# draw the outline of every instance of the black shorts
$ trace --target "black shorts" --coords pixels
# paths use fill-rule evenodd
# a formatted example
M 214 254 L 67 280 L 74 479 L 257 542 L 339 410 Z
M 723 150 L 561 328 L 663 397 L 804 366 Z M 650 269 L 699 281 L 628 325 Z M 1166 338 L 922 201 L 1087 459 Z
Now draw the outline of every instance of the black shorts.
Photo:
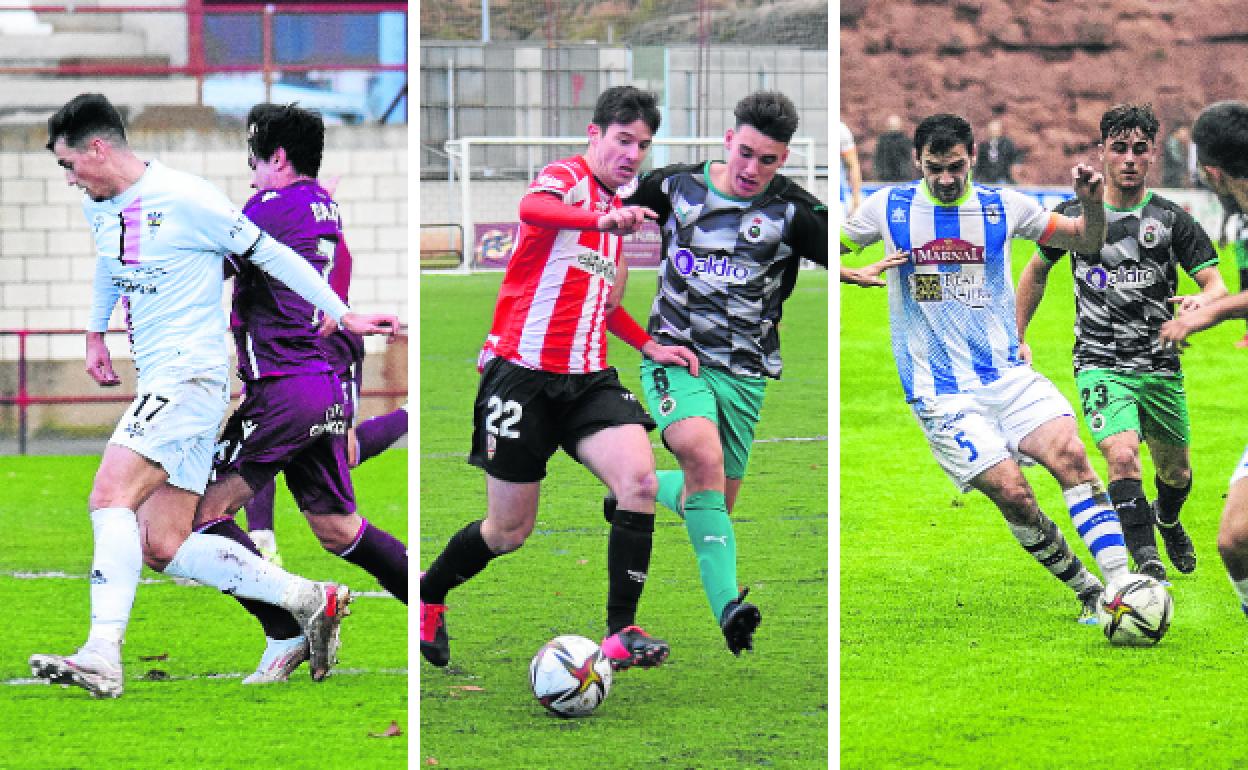
M 656 425 L 634 394 L 622 386 L 614 367 L 588 374 L 558 374 L 528 369 L 496 357 L 483 370 L 474 409 L 474 428 L 471 452 L 468 461 L 500 480 L 519 483 L 535 482 L 545 478 L 548 459 L 561 447 L 576 460 L 575 447 L 582 439 L 608 427 L 637 423 L 650 432 Z

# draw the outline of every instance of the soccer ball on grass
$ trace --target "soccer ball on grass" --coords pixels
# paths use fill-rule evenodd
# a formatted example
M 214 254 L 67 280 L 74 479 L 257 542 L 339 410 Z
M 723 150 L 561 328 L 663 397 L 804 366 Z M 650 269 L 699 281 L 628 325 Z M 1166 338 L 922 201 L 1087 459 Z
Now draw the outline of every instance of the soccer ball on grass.
M 596 642 L 582 636 L 564 635 L 556 638 L 545 644 L 532 659 L 530 666 L 530 683 L 534 695 L 540 703 L 552 712 L 562 717 L 577 717 L 589 715 L 608 695 L 612 682 L 612 668 Z
M 1110 643 L 1119 646 L 1152 646 L 1160 641 L 1169 627 L 1173 611 L 1173 601 L 1168 591 L 1154 578 L 1138 574 L 1131 574 L 1122 580 L 1108 585 L 1098 611 L 1099 623 Z

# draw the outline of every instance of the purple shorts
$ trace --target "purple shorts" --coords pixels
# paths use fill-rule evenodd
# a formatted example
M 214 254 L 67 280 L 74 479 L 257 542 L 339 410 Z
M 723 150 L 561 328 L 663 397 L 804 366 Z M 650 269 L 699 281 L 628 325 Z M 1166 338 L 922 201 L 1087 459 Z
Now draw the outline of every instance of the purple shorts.
M 301 511 L 317 514 L 350 514 L 356 510 L 346 453 L 346 423 L 342 389 L 337 376 L 330 372 L 269 378 L 246 383 L 242 403 L 227 422 L 219 442 L 214 471 L 217 477 L 237 472 L 253 490 L 261 489 L 279 472 L 284 471 L 287 485 Z
M 337 373 L 341 382 L 346 402 L 346 418 L 348 426 L 352 426 L 358 413 L 359 396 L 362 386 L 363 363 L 365 355 L 363 337 L 341 329 L 329 336 L 318 340 L 321 350 Z

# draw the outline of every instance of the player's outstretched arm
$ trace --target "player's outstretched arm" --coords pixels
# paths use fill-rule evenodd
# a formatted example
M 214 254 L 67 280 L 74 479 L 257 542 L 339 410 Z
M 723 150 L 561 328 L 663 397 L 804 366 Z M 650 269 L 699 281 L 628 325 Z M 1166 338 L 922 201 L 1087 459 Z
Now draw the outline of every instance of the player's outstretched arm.
M 1228 290 L 1217 268 L 1210 266 L 1196 272 L 1192 277 L 1202 290 L 1197 294 L 1168 297 L 1168 301 L 1176 305 L 1180 313 L 1190 313 L 1228 295 Z
M 86 371 L 100 386 L 109 387 L 119 385 L 121 381 L 113 367 L 110 354 L 105 341 L 105 333 L 88 331 L 86 335 L 86 346 L 85 365 Z
M 365 314 L 349 311 L 340 318 L 340 325 L 347 330 L 360 335 L 386 335 L 393 338 L 398 332 L 400 327 L 398 316 L 389 314 Z
M 1213 326 L 1225 320 L 1233 318 L 1248 318 L 1248 292 L 1241 292 L 1214 301 L 1189 313 L 1184 313 L 1162 325 L 1159 335 L 1160 344 L 1164 347 L 1184 347 L 1188 336 Z
M 642 206 L 626 206 L 621 208 L 611 210 L 600 217 L 597 222 L 597 229 L 604 232 L 622 237 L 638 232 L 647 219 L 656 221 L 659 215 L 650 208 Z
M 888 284 L 880 277 L 886 270 L 900 266 L 906 263 L 909 258 L 908 252 L 897 252 L 883 259 L 871 264 L 857 268 L 849 268 L 842 265 L 839 269 L 839 278 L 841 282 L 848 283 L 864 287 L 883 287 Z
M 623 306 L 618 306 L 606 315 L 606 327 L 608 331 L 658 364 L 686 366 L 695 377 L 698 373 L 699 363 L 695 353 L 682 346 L 667 346 L 657 343 L 631 316 Z
M 683 346 L 671 346 L 661 345 L 653 340 L 649 340 L 639 351 L 644 355 L 659 364 L 683 366 L 687 368 L 693 376 L 697 376 L 699 371 L 699 362 L 695 353 L 691 350 Z
M 518 211 L 521 221 L 532 226 L 563 230 L 596 230 L 622 236 L 636 232 L 647 219 L 657 219 L 657 214 L 645 206 L 627 206 L 601 214 L 568 204 L 555 194 L 544 192 L 531 192 L 522 198 Z
M 1037 250 L 1025 267 L 1020 277 L 1016 293 L 1016 321 L 1020 347 L 1020 357 L 1027 363 L 1032 363 L 1032 357 L 1029 345 L 1025 341 L 1026 331 L 1043 296 L 1047 283 L 1047 277 L 1053 265 Z
M 1103 199 L 1104 191 L 1104 180 L 1101 174 L 1091 167 L 1084 164 L 1078 164 L 1072 170 L 1073 187 L 1082 209 L 1081 215 L 1076 217 L 1054 215 L 1053 231 L 1042 241 L 1043 245 L 1069 251 L 1090 254 L 1098 253 L 1104 244 L 1107 230 Z

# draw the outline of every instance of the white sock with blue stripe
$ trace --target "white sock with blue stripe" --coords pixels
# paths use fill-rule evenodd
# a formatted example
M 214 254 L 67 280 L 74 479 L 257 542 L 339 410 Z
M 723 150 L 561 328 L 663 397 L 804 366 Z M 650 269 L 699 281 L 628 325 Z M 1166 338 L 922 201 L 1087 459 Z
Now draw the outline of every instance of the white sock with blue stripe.
M 1112 582 L 1128 573 L 1128 555 L 1119 520 L 1109 496 L 1098 480 L 1077 485 L 1063 491 L 1063 495 L 1070 512 L 1074 525 L 1098 564 L 1107 583 Z
M 1235 591 L 1240 601 L 1243 612 L 1248 616 L 1248 578 L 1237 580 L 1232 577 L 1231 581 Z

